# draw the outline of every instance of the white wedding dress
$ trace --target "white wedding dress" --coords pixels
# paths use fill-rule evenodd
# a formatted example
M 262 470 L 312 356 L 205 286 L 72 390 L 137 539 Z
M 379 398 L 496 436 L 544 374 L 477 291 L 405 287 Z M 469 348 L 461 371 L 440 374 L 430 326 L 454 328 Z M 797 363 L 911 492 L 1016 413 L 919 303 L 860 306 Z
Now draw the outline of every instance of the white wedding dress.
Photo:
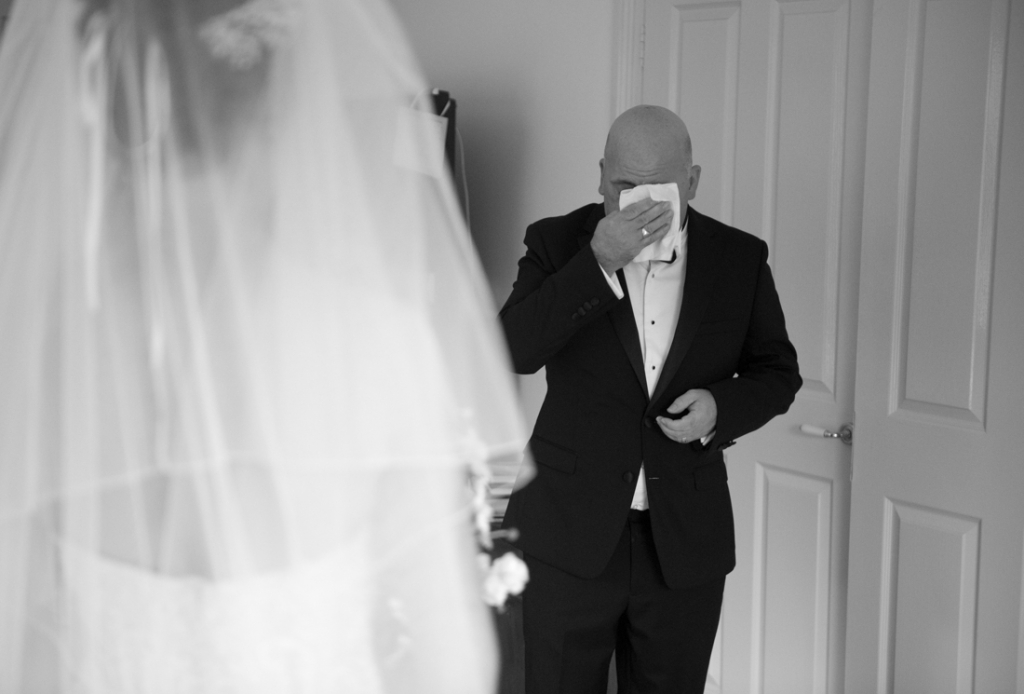
M 355 542 L 315 561 L 280 571 L 231 580 L 168 576 L 67 547 L 62 554 L 68 573 L 95 581 L 95 589 L 76 606 L 74 594 L 69 595 L 71 613 L 97 609 L 103 612 L 94 622 L 99 628 L 73 657 L 71 668 L 80 680 L 69 691 L 78 694 L 275 694 L 282 692 L 376 694 L 383 690 L 371 639 L 373 582 L 362 543 Z
M 0 45 L 0 694 L 487 694 L 495 685 L 496 645 L 473 546 L 467 466 L 521 453 L 527 439 L 494 306 L 449 182 L 416 164 L 435 144 L 413 107 L 429 100 L 407 43 L 385 0 L 18 0 Z

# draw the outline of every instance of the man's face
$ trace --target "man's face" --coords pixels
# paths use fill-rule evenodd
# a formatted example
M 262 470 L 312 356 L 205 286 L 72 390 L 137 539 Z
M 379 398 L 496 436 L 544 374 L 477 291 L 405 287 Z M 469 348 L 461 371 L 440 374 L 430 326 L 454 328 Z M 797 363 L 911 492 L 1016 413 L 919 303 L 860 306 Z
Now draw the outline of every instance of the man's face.
M 645 184 L 677 183 L 681 202 L 685 203 L 693 199 L 696 193 L 700 175 L 700 167 L 689 164 L 681 153 L 667 152 L 648 152 L 632 150 L 620 151 L 625 148 L 610 148 L 600 163 L 601 174 L 599 192 L 604 197 L 605 214 L 611 214 L 619 209 L 619 196 L 621 192 Z

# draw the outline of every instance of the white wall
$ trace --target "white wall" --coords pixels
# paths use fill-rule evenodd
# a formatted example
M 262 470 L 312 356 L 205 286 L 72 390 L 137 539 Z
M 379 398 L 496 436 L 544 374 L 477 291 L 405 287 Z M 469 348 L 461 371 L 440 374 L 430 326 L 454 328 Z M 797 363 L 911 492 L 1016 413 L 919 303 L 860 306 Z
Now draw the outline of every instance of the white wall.
M 431 86 L 449 90 L 458 103 L 457 123 L 465 146 L 472 233 L 497 302 L 505 301 L 514 280 L 526 226 L 539 218 L 563 214 L 597 199 L 598 163 L 612 117 L 613 0 L 391 0 L 404 25 Z

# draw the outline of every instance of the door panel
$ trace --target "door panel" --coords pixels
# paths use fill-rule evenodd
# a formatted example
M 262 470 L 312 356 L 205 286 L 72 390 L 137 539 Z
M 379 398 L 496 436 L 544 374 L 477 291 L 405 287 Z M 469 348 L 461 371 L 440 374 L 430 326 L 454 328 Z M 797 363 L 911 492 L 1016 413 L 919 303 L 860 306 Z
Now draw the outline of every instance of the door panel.
M 709 674 L 707 692 L 839 692 L 842 685 L 850 450 L 840 443 L 801 435 L 798 427 L 805 422 L 831 428 L 852 420 L 864 105 L 866 90 L 868 20 L 865 5 L 833 0 L 750 0 L 690 3 L 676 0 L 646 0 L 642 100 L 672 108 L 687 122 L 693 139 L 694 161 L 704 168 L 694 207 L 765 239 L 791 336 L 797 348 L 805 384 L 789 412 L 726 452 L 737 522 L 738 567 L 728 579 L 719 646 Z
M 704 164 L 699 192 L 703 211 L 728 224 L 732 224 L 736 159 L 737 95 L 741 2 L 727 1 L 695 5 L 647 2 L 645 21 L 643 77 L 643 102 L 662 105 L 682 115 L 690 130 L 695 148 L 695 162 Z
M 763 634 L 760 651 L 754 655 L 754 671 L 762 672 L 763 688 L 754 687 L 754 691 L 788 691 L 805 692 L 826 691 L 828 659 L 831 587 L 832 516 L 833 480 L 758 464 L 755 468 L 754 585 L 762 588 L 754 594 L 752 631 Z
M 847 692 L 1022 692 L 1020 644 L 1024 473 L 1024 371 L 1020 364 L 1024 334 L 1022 277 L 1024 212 L 1020 195 L 1024 187 L 1024 36 L 1020 4 L 1002 0 L 887 0 L 875 3 L 866 156 L 865 203 L 856 393 L 857 441 L 854 452 L 851 524 Z

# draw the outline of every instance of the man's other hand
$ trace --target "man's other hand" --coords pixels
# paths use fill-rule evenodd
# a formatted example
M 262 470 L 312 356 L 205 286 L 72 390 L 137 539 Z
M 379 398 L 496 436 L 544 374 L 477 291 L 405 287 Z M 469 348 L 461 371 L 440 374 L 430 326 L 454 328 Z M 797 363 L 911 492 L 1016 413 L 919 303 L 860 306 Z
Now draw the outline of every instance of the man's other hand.
M 669 232 L 674 217 L 671 205 L 668 201 L 656 201 L 646 198 L 608 215 L 598 223 L 591 244 L 595 256 L 602 267 L 609 275 L 628 264 L 645 247 L 660 240 Z
M 715 428 L 717 420 L 717 407 L 714 397 L 710 391 L 703 389 L 693 389 L 687 391 L 674 400 L 667 410 L 671 415 L 687 411 L 685 415 L 677 419 L 661 416 L 656 418 L 657 423 L 666 436 L 676 442 L 687 443 L 698 440 L 712 432 Z

